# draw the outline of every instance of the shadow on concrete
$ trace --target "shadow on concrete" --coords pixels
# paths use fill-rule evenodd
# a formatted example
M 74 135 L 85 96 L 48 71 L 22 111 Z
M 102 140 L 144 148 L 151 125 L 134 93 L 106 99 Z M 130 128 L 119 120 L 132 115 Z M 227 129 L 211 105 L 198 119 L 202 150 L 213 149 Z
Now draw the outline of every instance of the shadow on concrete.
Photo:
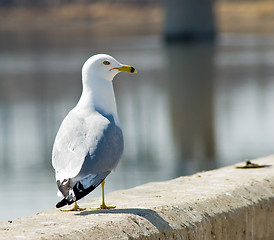
M 82 216 L 92 214 L 131 214 L 139 216 L 146 219 L 148 221 L 156 227 L 159 231 L 164 232 L 171 231 L 172 229 L 167 221 L 166 221 L 156 212 L 150 209 L 132 208 L 128 208 L 130 209 L 115 209 L 101 210 L 97 210 L 83 211 L 79 213 L 75 214 L 76 215 L 80 215 Z

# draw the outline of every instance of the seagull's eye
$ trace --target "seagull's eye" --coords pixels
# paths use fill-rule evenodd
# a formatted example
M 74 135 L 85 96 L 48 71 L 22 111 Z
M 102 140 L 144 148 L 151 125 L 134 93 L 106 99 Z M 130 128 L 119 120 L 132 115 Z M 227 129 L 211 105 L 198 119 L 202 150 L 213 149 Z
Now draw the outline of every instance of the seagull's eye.
M 106 60 L 102 63 L 105 65 L 110 65 L 110 62 Z

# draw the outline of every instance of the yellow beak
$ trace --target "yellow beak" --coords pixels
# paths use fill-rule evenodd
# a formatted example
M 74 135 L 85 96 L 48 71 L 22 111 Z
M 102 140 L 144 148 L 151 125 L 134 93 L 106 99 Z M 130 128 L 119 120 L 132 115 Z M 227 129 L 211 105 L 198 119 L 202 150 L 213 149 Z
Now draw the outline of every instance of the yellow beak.
M 136 69 L 134 67 L 127 65 L 122 64 L 122 67 L 113 68 L 116 69 L 119 71 L 127 72 L 132 73 L 137 73 Z

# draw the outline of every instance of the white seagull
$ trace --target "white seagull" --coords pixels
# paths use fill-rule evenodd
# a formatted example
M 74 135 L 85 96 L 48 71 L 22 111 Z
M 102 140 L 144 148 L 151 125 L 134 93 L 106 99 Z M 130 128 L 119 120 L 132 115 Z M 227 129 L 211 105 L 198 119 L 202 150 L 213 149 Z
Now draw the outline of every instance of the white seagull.
M 121 71 L 125 72 L 136 73 L 136 71 L 133 67 L 119 63 L 115 58 L 105 54 L 98 54 L 89 58 L 82 67 L 82 79 L 83 89 L 82 94 L 78 103 L 68 114 L 63 121 L 55 139 L 52 155 L 52 165 L 55 170 L 57 186 L 64 198 L 55 205 L 58 208 L 74 203 L 74 207 L 69 210 L 83 210 L 77 205 L 76 201 L 82 198 L 91 192 L 101 183 L 102 188 L 102 205 L 98 208 L 113 208 L 105 205 L 104 198 L 104 187 L 105 179 L 108 175 L 117 165 L 122 155 L 123 149 L 123 135 L 118 117 L 114 91 L 112 81 L 115 75 Z

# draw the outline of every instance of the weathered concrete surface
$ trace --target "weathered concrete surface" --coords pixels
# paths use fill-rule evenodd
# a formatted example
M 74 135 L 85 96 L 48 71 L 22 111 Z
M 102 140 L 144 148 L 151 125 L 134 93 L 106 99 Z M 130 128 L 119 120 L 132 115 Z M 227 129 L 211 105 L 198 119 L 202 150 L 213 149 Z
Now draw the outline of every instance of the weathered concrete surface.
M 236 239 L 250 239 L 274 240 L 274 167 L 250 169 L 235 169 L 235 165 L 217 170 L 199 173 L 192 176 L 182 177 L 166 182 L 150 183 L 127 190 L 114 192 L 107 195 L 107 203 L 116 204 L 117 208 L 112 210 L 96 211 L 88 210 L 80 212 L 61 212 L 55 208 L 39 213 L 34 216 L 15 220 L 11 223 L 5 222 L 0 222 L 0 239 L 48 239 L 52 240 L 59 239 L 161 239 L 198 239 L 202 240 L 217 239 L 225 240 Z M 274 165 L 274 155 L 255 160 L 256 163 Z M 81 206 L 87 208 L 97 206 L 100 202 L 99 198 L 84 202 Z

